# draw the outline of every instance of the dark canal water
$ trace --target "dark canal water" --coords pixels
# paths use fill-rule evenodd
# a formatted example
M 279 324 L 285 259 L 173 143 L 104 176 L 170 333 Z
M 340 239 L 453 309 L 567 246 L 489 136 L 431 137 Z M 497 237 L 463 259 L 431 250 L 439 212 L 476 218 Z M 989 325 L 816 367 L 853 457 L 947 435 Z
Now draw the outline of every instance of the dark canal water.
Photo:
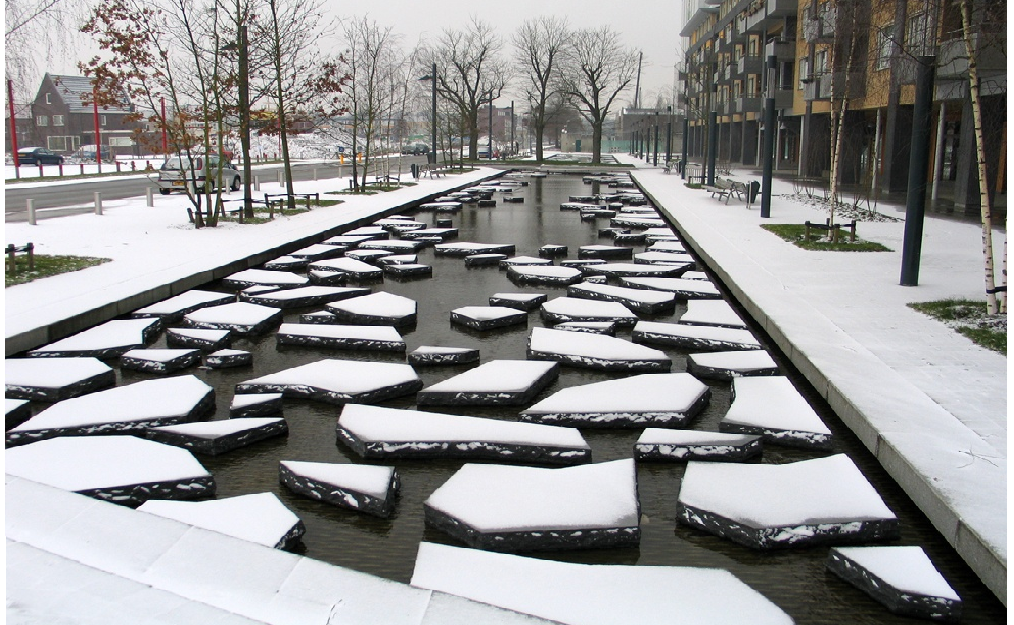
M 340 407 L 305 401 L 286 400 L 284 414 L 290 429 L 289 436 L 266 441 L 217 457 L 199 457 L 215 476 L 219 498 L 266 491 L 274 492 L 307 526 L 302 553 L 313 558 L 398 581 L 409 582 L 419 541 L 455 544 L 448 536 L 424 526 L 422 502 L 462 465 L 462 461 L 394 461 L 402 480 L 401 496 L 393 519 L 381 520 L 299 497 L 278 485 L 279 460 L 357 463 L 364 461 L 336 442 L 335 427 Z M 639 494 L 643 516 L 640 547 L 540 554 L 536 557 L 586 563 L 714 567 L 727 569 L 789 613 L 799 623 L 911 623 L 909 619 L 893 616 L 870 598 L 824 570 L 827 548 L 795 549 L 762 553 L 675 523 L 675 510 L 685 464 L 642 464 L 638 466 Z M 523 359 L 530 328 L 543 325 L 536 311 L 530 314 L 528 326 L 479 334 L 449 323 L 450 310 L 467 305 L 485 305 L 493 293 L 519 291 L 548 293 L 550 298 L 566 294 L 562 287 L 516 288 L 497 267 L 466 268 L 461 258 L 435 257 L 431 248 L 420 252 L 420 262 L 433 265 L 433 278 L 401 282 L 389 280 L 373 287 L 415 299 L 419 305 L 419 324 L 405 335 L 409 351 L 423 344 L 479 348 L 483 362 L 498 359 Z M 468 205 L 452 219 L 462 241 L 517 244 L 517 254 L 535 256 L 543 244 L 567 244 L 572 259 L 581 245 L 612 242 L 597 235 L 608 221 L 582 222 L 577 212 L 558 210 L 569 195 L 594 193 L 599 190 L 576 176 L 538 178 L 514 193 L 525 197 L 524 203 L 499 203 L 495 209 Z M 900 489 L 755 327 L 758 335 L 837 437 L 834 451 L 850 454 L 901 520 L 902 536 L 897 544 L 921 545 L 964 601 L 964 623 L 1005 623 L 1007 610 L 982 585 Z M 261 375 L 324 358 L 404 362 L 404 357 L 377 353 L 277 346 L 273 332 L 260 338 L 235 340 L 233 347 L 254 352 L 254 366 L 240 369 L 195 371 L 197 375 L 216 388 L 218 403 L 215 419 L 226 419 L 235 384 Z M 640 430 L 585 430 L 583 435 L 591 446 L 595 463 L 630 457 Z M 730 383 L 709 382 L 713 393 L 708 409 L 691 424 L 694 429 L 715 430 L 730 404 Z M 617 374 L 562 367 L 559 379 L 535 401 L 562 388 L 614 378 Z M 767 445 L 760 463 L 783 463 L 827 455 Z M 436 411 L 514 420 L 521 408 L 441 408 Z M 426 386 L 465 371 L 464 367 L 422 367 L 418 371 Z M 685 352 L 666 350 L 674 361 L 673 372 L 685 371 Z M 391 407 L 416 408 L 412 397 L 383 403 Z M 147 378 L 144 373 L 121 372 L 121 384 Z M 309 309 L 289 311 L 285 320 L 294 322 Z M 655 317 L 662 321 L 674 321 L 686 308 L 678 308 L 675 314 Z M 421 212 L 417 219 L 432 223 L 435 215 Z M 629 329 L 618 334 L 629 339 Z

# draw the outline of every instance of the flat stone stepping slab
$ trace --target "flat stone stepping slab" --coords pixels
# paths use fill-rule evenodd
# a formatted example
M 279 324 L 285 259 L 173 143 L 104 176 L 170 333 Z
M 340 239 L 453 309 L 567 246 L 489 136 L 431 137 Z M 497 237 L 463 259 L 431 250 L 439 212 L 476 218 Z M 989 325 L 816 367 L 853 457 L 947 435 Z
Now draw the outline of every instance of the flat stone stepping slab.
M 639 318 L 624 305 L 614 301 L 604 301 L 571 297 L 557 297 L 542 304 L 540 311 L 541 318 L 551 324 L 573 321 L 605 321 L 628 327 L 635 325 Z
M 483 331 L 519 325 L 526 325 L 528 320 L 527 312 L 510 307 L 492 306 L 468 306 L 455 309 L 450 312 L 450 320 L 452 324 L 461 325 L 474 330 Z
M 311 284 L 325 286 L 339 286 L 344 285 L 348 282 L 349 274 L 337 271 L 309 270 L 307 273 Z
M 521 360 L 493 360 L 473 369 L 427 387 L 417 394 L 418 406 L 429 405 L 522 405 L 528 402 L 557 378 L 558 370 L 556 363 Z
M 676 299 L 684 300 L 697 299 L 719 299 L 723 296 L 716 286 L 709 281 L 667 277 L 630 277 L 620 279 L 621 285 L 635 289 L 654 290 L 672 293 Z
M 185 314 L 202 307 L 226 303 L 235 300 L 235 295 L 194 289 L 134 311 L 130 316 L 137 318 L 158 317 L 168 322 L 176 321 Z
M 644 244 L 646 236 L 642 233 L 616 233 L 613 237 L 614 243 L 618 245 L 640 245 Z
M 644 231 L 646 243 L 651 244 L 662 242 L 674 242 L 679 243 L 680 239 L 672 230 L 667 227 L 660 227 L 658 228 L 650 228 Z M 660 252 L 665 250 L 656 250 Z
M 504 259 L 499 262 L 499 267 L 502 269 L 506 269 L 513 266 L 550 266 L 554 264 L 552 259 L 527 256 L 515 256 Z
M 149 499 L 196 499 L 214 496 L 216 488 L 214 478 L 187 450 L 127 435 L 89 437 L 63 436 L 5 450 L 5 470 L 6 474 L 118 504 L 136 507 Z
M 418 306 L 415 300 L 388 292 L 381 291 L 372 294 L 326 305 L 328 311 L 334 315 L 339 323 L 345 323 L 363 325 L 386 325 L 402 327 L 414 325 L 417 321 Z
M 746 350 L 724 351 L 687 354 L 687 370 L 699 378 L 706 379 L 731 380 L 747 376 L 773 376 L 778 375 L 778 366 L 767 351 L 761 349 L 757 350 Z
M 616 328 L 616 324 L 612 322 L 593 322 L 573 321 L 571 322 L 565 322 L 554 325 L 553 329 L 557 330 L 584 333 L 597 334 L 611 336 L 615 336 Z
M 515 252 L 515 244 L 509 244 L 482 243 L 470 242 L 452 242 L 450 243 L 442 243 L 434 245 L 434 254 L 437 256 L 450 256 L 463 257 L 478 254 L 500 254 L 513 255 Z
M 762 451 L 762 439 L 759 435 L 736 434 L 657 428 L 646 428 L 636 442 L 634 448 L 634 456 L 637 461 L 658 461 L 681 462 L 693 460 L 741 462 L 760 455 Z
M 354 248 L 363 242 L 373 239 L 372 235 L 355 235 L 345 234 L 331 237 L 321 242 L 321 244 L 343 247 L 349 249 Z
M 744 619 L 753 625 L 792 625 L 793 619 L 776 605 L 726 570 L 716 568 L 572 563 L 422 542 L 419 546 L 411 586 L 462 597 L 560 623 L 616 624 L 621 623 L 681 623 L 694 624 L 743 623 Z
M 690 462 L 683 478 L 677 506 L 677 521 L 756 549 L 768 549 L 826 544 L 848 544 L 898 538 L 900 534 L 898 519 L 852 461 L 844 454 L 780 465 Z
M 400 487 L 400 480 L 394 467 L 384 466 L 281 460 L 279 464 L 279 482 L 293 492 L 308 498 L 387 519 L 393 512 Z
M 678 322 L 693 325 L 712 325 L 716 326 L 742 329 L 747 327 L 746 323 L 742 320 L 729 303 L 723 300 L 710 300 L 692 299 L 688 301 L 687 310 L 680 318 Z
M 394 251 L 379 249 L 370 249 L 359 248 L 346 252 L 345 258 L 351 259 L 374 265 L 378 265 L 380 259 L 395 255 Z
M 306 285 L 309 281 L 306 277 L 292 272 L 257 269 L 248 269 L 233 274 L 223 279 L 222 284 L 227 288 L 238 290 L 257 285 L 277 286 L 281 288 L 293 288 Z
M 651 252 L 642 252 L 633 256 L 635 264 L 658 264 L 685 265 L 691 268 L 695 266 L 695 260 L 691 255 L 684 253 L 660 252 L 655 251 Z
M 631 259 L 633 254 L 633 249 L 629 247 L 601 245 L 587 245 L 578 247 L 578 259 Z
M 433 270 L 431 266 L 423 264 L 411 263 L 398 263 L 394 264 L 382 264 L 383 275 L 396 279 L 419 278 L 432 276 Z
M 424 385 L 410 365 L 405 364 L 327 359 L 306 364 L 256 378 L 237 384 L 236 394 L 255 393 L 274 393 L 281 392 L 284 396 L 310 399 L 338 405 L 351 402 L 362 403 L 371 403 L 415 393 Z
M 496 306 L 513 308 L 529 312 L 538 308 L 543 303 L 547 301 L 547 295 L 540 293 L 518 293 L 498 292 L 489 298 L 489 306 Z
M 283 395 L 280 393 L 234 394 L 230 407 L 229 418 L 245 418 L 270 416 L 274 417 L 282 415 L 283 407 Z
M 589 221 L 599 218 L 613 218 L 617 213 L 617 211 L 613 209 L 604 207 L 597 208 L 587 207 L 582 207 L 580 210 L 580 217 L 582 220 Z
M 377 264 L 383 267 L 387 265 L 418 265 L 418 255 L 413 253 L 408 254 L 391 254 L 377 259 Z
M 417 239 L 397 239 L 399 240 L 376 241 L 370 241 L 362 243 L 359 247 L 360 250 L 381 250 L 399 253 L 405 253 L 416 252 L 427 245 L 426 241 L 421 241 Z
M 651 344 L 682 348 L 686 350 L 712 350 L 716 351 L 739 350 L 760 350 L 762 346 L 755 336 L 748 330 L 728 328 L 716 326 L 703 326 L 647 321 L 639 321 L 634 327 L 631 333 L 631 340 L 636 343 Z
M 174 373 L 198 364 L 201 359 L 201 352 L 197 349 L 137 349 L 126 352 L 120 356 L 119 363 L 121 369 L 125 369 L 157 374 L 167 374 Z
M 422 239 L 438 239 L 445 241 L 457 237 L 459 232 L 458 228 L 448 227 L 432 227 L 400 233 L 401 238 L 409 240 Z
M 614 227 L 621 227 L 641 229 L 646 229 L 658 227 L 666 227 L 667 225 L 663 219 L 659 218 L 643 216 L 635 213 L 633 214 L 618 214 L 614 217 L 610 219 L 610 225 Z
M 282 321 L 283 315 L 281 309 L 245 302 L 237 302 L 199 309 L 184 316 L 183 321 L 189 327 L 201 329 L 211 329 L 228 330 L 240 335 L 259 335 L 267 332 L 278 325 Z
M 421 204 L 417 209 L 421 211 L 446 212 L 457 212 L 461 210 L 463 203 L 456 201 L 446 201 L 442 202 L 430 202 Z
M 221 349 L 209 354 L 205 358 L 205 366 L 214 369 L 220 369 L 252 365 L 253 359 L 252 353 L 244 350 Z
M 263 263 L 261 267 L 265 270 L 278 271 L 299 271 L 304 269 L 310 261 L 308 258 L 284 255 Z M 341 255 L 342 251 L 332 247 L 332 251 L 337 255 Z
M 248 301 L 252 297 L 264 295 L 277 292 L 283 290 L 279 287 L 270 285 L 255 285 L 241 290 L 238 294 L 238 301 Z M 294 287 L 298 289 L 303 287 Z
M 528 344 L 527 353 L 529 359 L 557 361 L 571 366 L 609 371 L 650 372 L 668 372 L 672 364 L 670 359 L 664 352 L 632 343 L 628 341 L 610 336 L 566 331 L 544 328 L 533 328 Z
M 480 357 L 479 349 L 456 347 L 430 346 L 423 345 L 417 348 L 407 355 L 407 360 L 410 365 L 419 366 L 458 365 L 477 363 Z
M 718 429 L 723 432 L 761 435 L 767 443 L 794 447 L 831 450 L 833 441 L 832 433 L 812 408 L 786 377 L 780 376 L 737 378 L 733 380 L 733 401 Z
M 247 299 L 248 302 L 270 307 L 286 309 L 320 305 L 369 294 L 371 289 L 364 287 L 318 286 L 307 286 L 291 289 L 279 290 L 268 294 L 252 296 Z
M 591 449 L 577 429 L 476 417 L 352 404 L 348 404 L 343 409 L 337 425 L 337 438 L 363 458 L 372 459 L 405 458 L 444 458 L 497 460 L 503 462 L 554 464 L 577 464 L 591 461 Z
M 139 507 L 139 511 L 179 521 L 189 525 L 206 529 L 268 547 L 285 550 L 296 548 L 305 532 L 305 527 L 301 520 L 292 512 L 272 493 L 256 493 L 227 498 L 197 502 L 149 500 Z
M 491 266 L 499 266 L 500 262 L 508 258 L 507 254 L 476 254 L 464 257 L 465 267 Z
M 564 245 L 548 244 L 541 247 L 538 252 L 540 257 L 549 258 L 553 258 L 567 255 L 568 251 L 568 247 Z
M 591 264 L 580 267 L 583 273 L 590 276 L 601 275 L 618 279 L 632 277 L 677 277 L 689 268 L 689 266 L 673 265 L 657 265 L 633 263 L 605 263 L 601 264 Z
M 706 272 L 700 271 L 687 271 L 682 277 L 688 280 L 695 280 L 710 281 L 710 277 L 708 276 Z
M 140 319 L 111 320 L 71 336 L 27 352 L 28 357 L 80 357 L 115 358 L 132 349 L 142 348 L 154 341 L 162 327 L 162 321 L 157 318 L 142 318 Z
M 646 251 L 657 252 L 680 253 L 686 253 L 686 249 L 683 243 L 677 240 L 660 240 L 653 243 L 647 247 Z M 668 235 L 672 233 L 664 233 Z
M 558 266 L 531 266 L 519 265 L 509 267 L 507 271 L 507 278 L 517 284 L 537 284 L 542 285 L 565 286 L 579 282 L 583 280 L 582 272 L 577 268 Z
M 151 440 L 209 455 L 219 455 L 254 443 L 268 438 L 288 434 L 288 426 L 282 417 L 252 417 L 250 418 L 207 421 L 151 428 L 144 431 L 144 436 Z
M 30 401 L 26 399 L 17 399 L 5 398 L 5 430 L 17 426 L 30 418 L 32 413 Z
M 361 237 L 368 237 L 367 240 L 385 240 L 389 238 L 389 234 L 384 228 L 377 226 L 365 226 L 356 228 L 345 233 L 346 236 Z
M 296 345 L 346 350 L 356 350 L 402 352 L 406 350 L 405 341 L 393 326 L 365 325 L 351 325 L 282 323 L 276 336 L 278 345 Z
M 6 445 L 11 446 L 61 436 L 89 436 L 141 430 L 151 427 L 189 422 L 200 418 L 212 412 L 215 406 L 215 390 L 193 375 L 148 380 L 104 390 L 65 400 L 52 405 L 20 425 L 6 432 Z
M 868 547 L 836 547 L 831 549 L 826 564 L 826 568 L 881 603 L 892 613 L 912 617 L 942 621 L 959 622 L 962 610 L 962 600 L 932 563 L 922 547 L 914 546 L 872 546 Z
M 565 388 L 536 403 L 520 413 L 522 420 L 548 424 L 581 427 L 625 428 L 658 427 L 683 427 L 708 405 L 711 395 L 710 388 L 686 372 L 685 373 L 645 374 Z
M 489 464 L 466 464 L 431 494 L 424 504 L 425 522 L 474 548 L 505 552 L 625 547 L 639 545 L 640 535 L 636 467 L 632 458 L 608 462 L 560 468 L 544 468 Z
M 598 210 L 607 210 L 606 206 L 594 203 L 594 198 L 591 196 L 573 196 L 576 197 L 587 197 L 588 201 L 572 201 L 561 203 L 559 207 L 561 211 L 579 211 L 584 212 Z
M 560 261 L 560 267 L 575 268 L 579 269 L 583 267 L 595 265 L 603 265 L 607 264 L 607 261 L 602 259 L 583 259 L 581 260 L 571 259 Z
M 350 257 L 344 257 L 311 263 L 308 268 L 310 271 L 323 272 L 335 272 L 345 274 L 347 278 L 355 281 L 362 282 L 382 280 L 383 276 L 382 270 L 378 267 Z
M 73 357 L 69 358 L 49 358 L 45 359 L 27 358 L 5 359 L 5 398 L 22 399 L 47 402 L 56 402 L 110 387 L 115 385 L 116 379 L 114 370 L 96 357 Z
M 632 312 L 648 314 L 661 314 L 675 312 L 676 298 L 673 294 L 660 291 L 653 291 L 606 284 L 596 284 L 588 281 L 568 286 L 567 297 L 620 303 Z
M 314 261 L 341 256 L 344 251 L 337 246 L 322 244 L 313 244 L 290 253 L 287 255 L 297 258 L 301 258 L 308 261 Z
M 206 352 L 213 352 L 228 348 L 231 344 L 232 332 L 224 329 L 169 328 L 166 333 L 167 346 L 171 348 L 196 348 Z

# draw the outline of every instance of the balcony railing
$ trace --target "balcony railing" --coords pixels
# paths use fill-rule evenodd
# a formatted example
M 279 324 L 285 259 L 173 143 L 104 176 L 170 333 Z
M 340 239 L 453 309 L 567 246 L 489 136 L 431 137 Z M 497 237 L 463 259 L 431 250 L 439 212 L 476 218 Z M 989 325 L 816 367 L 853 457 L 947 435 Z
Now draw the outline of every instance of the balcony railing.
M 764 63 L 764 59 L 759 56 L 745 56 L 739 59 L 737 68 L 740 75 L 753 74 L 759 74 L 763 73 Z

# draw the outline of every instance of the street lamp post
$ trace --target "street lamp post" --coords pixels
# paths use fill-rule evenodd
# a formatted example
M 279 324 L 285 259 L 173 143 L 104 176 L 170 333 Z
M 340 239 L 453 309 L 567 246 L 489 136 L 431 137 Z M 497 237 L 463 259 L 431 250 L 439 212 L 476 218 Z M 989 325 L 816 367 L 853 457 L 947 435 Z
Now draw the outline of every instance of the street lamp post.
M 435 164 L 437 154 L 436 150 L 437 120 L 437 110 L 436 101 L 437 93 L 436 84 L 437 78 L 435 61 L 431 67 L 431 74 L 421 77 L 420 81 L 430 80 L 432 85 L 431 92 L 431 144 L 430 149 L 427 155 L 427 162 L 430 164 Z
M 767 92 L 765 102 L 763 148 L 763 168 L 760 213 L 761 218 L 770 218 L 770 208 L 774 157 L 776 124 L 775 97 L 777 62 L 777 56 L 771 55 L 767 59 Z
M 656 109 L 654 116 L 654 139 L 653 162 L 653 167 L 658 165 L 659 137 L 659 114 Z

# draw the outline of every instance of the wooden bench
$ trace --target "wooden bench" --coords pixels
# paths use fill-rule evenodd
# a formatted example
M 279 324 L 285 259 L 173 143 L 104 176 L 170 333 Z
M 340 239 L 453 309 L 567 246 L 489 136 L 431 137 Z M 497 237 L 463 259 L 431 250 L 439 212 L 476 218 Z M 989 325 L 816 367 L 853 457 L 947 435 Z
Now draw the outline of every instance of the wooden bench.
M 665 164 L 663 170 L 663 174 L 671 174 L 672 170 L 677 167 L 678 161 L 672 160 L 668 160 Z
M 728 203 L 728 198 L 734 193 L 739 193 L 739 191 L 735 189 L 733 181 L 725 179 L 716 176 L 714 185 L 705 185 L 704 189 L 712 194 L 713 199 L 716 195 L 719 199 L 725 198 L 725 203 Z
M 855 242 L 856 238 L 856 220 L 843 224 L 838 223 L 832 224 L 829 217 L 824 224 L 817 224 L 806 221 L 804 224 L 804 241 L 810 241 L 810 231 L 831 232 L 831 236 L 832 242 L 837 242 L 842 229 L 845 228 L 849 230 L 850 236 L 850 242 Z
M 431 164 L 427 163 L 418 165 L 419 177 L 428 176 L 431 178 L 438 177 L 446 175 L 446 172 L 441 164 Z
M 264 203 L 269 210 L 269 216 L 273 218 L 274 207 L 277 203 L 279 210 L 286 208 L 289 198 L 301 198 L 305 200 L 306 208 L 309 211 L 311 207 L 310 201 L 311 197 L 315 200 L 319 202 L 319 193 L 281 194 L 272 194 L 264 193 Z

